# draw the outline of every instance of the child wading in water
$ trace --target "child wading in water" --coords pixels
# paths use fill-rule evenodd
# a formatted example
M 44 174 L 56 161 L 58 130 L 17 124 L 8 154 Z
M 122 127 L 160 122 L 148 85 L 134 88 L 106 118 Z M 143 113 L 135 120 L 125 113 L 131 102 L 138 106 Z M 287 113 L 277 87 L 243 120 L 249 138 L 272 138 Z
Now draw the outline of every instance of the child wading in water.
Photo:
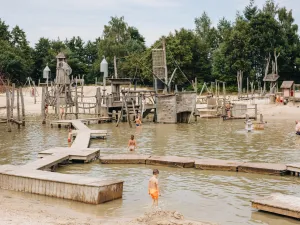
M 158 206 L 158 196 L 161 194 L 159 194 L 158 177 L 159 171 L 156 169 L 154 169 L 153 172 L 153 176 L 150 178 L 148 188 L 148 192 L 151 197 L 152 197 L 153 201 L 152 207 L 153 206 Z
M 134 139 L 134 135 L 131 135 L 131 137 L 129 141 L 128 142 L 128 147 L 130 151 L 134 151 L 136 149 L 137 145 L 135 140 Z

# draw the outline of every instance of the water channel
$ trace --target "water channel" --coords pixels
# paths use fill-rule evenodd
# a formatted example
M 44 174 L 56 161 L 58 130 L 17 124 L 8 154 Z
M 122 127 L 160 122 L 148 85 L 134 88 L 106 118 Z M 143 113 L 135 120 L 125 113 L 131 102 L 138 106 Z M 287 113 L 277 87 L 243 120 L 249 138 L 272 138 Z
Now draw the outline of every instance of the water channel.
M 89 125 L 93 129 L 106 129 L 109 133 L 108 140 L 91 140 L 91 147 L 100 147 L 104 149 L 101 153 L 127 153 L 126 147 L 130 134 L 135 134 L 138 145 L 137 152 L 142 154 L 188 156 L 198 158 L 233 159 L 243 161 L 256 162 L 287 163 L 300 161 L 300 139 L 294 135 L 294 125 L 289 121 L 268 121 L 268 127 L 263 131 L 256 131 L 250 134 L 244 131 L 244 121 L 224 121 L 216 119 L 217 120 L 202 120 L 195 124 L 177 124 L 169 125 L 146 123 L 142 127 L 129 129 L 126 123 L 117 128 L 112 124 L 99 124 Z M 157 167 L 160 171 L 160 183 L 162 194 L 160 201 L 160 208 L 167 210 L 177 210 L 184 214 L 189 219 L 214 222 L 227 225 L 236 224 L 263 224 L 285 225 L 299 224 L 296 220 L 256 211 L 251 208 L 250 200 L 257 196 L 277 192 L 300 197 L 300 178 L 288 176 L 283 177 L 229 172 L 204 171 L 193 169 L 186 169 L 163 167 Z M 30 195 L 31 198 L 37 198 L 48 203 L 65 205 L 78 211 L 110 218 L 129 217 L 137 217 L 150 209 L 151 201 L 147 193 L 147 183 L 154 166 L 136 165 L 102 165 L 97 162 L 89 164 L 75 164 L 62 167 L 57 172 L 73 174 L 78 174 L 106 179 L 115 178 L 124 180 L 124 186 L 123 199 L 96 206 L 42 196 Z M 0 125 L 0 164 L 23 164 L 35 160 L 38 152 L 51 147 L 62 146 L 67 146 L 67 130 L 42 126 L 37 122 L 29 122 L 24 129 L 16 132 L 7 133 L 4 125 Z

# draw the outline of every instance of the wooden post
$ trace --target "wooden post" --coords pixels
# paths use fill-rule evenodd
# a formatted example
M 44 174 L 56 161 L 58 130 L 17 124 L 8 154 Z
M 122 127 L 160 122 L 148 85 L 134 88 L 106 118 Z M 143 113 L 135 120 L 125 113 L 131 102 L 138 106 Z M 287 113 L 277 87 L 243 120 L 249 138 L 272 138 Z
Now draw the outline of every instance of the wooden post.
M 17 119 L 19 123 L 18 124 L 18 129 L 20 129 L 20 119 L 21 121 L 20 116 L 20 102 L 19 97 L 20 99 L 20 93 L 18 88 L 17 90 Z
M 41 105 L 41 110 L 42 120 L 43 118 L 42 124 L 46 124 L 46 120 L 45 107 L 45 87 L 42 87 L 42 97 L 41 102 L 42 100 Z
M 75 88 L 75 116 L 77 120 L 78 118 L 78 112 L 79 114 L 78 105 L 78 96 L 77 85 Z
M 165 80 L 165 85 L 164 92 L 167 93 L 168 91 L 168 85 L 167 87 L 168 81 L 168 73 L 167 68 L 166 53 L 165 38 L 162 39 L 163 52 L 164 56 L 163 55 L 164 59 L 165 74 L 165 78 L 164 82 Z
M 115 57 L 114 55 L 114 72 L 115 78 L 118 78 L 117 69 L 116 55 Z
M 33 80 L 34 92 L 34 104 L 36 104 L 36 90 L 37 92 L 36 88 L 35 83 Z
M 83 102 L 83 85 L 81 85 L 81 102 Z
M 195 77 L 194 90 L 196 93 L 197 95 L 197 77 Z
M 67 98 L 67 85 L 65 85 L 65 105 L 64 118 L 66 121 L 66 118 L 68 106 L 67 101 L 68 103 Z
M 15 94 L 14 96 L 15 88 L 15 83 L 12 83 L 12 88 L 11 99 L 11 103 L 10 107 L 11 113 L 10 111 L 11 115 L 10 118 L 13 119 L 13 112 L 14 106 L 14 102 Z
M 10 103 L 10 99 L 9 86 L 7 86 L 6 91 L 6 100 L 7 116 L 7 131 L 10 132 L 12 131 L 11 124 L 11 114 Z
M 263 123 L 263 116 L 264 115 L 260 114 L 260 123 Z
M 57 90 L 56 95 L 57 102 L 56 100 L 56 105 L 57 111 L 58 119 L 62 119 L 60 117 L 60 89 L 58 86 Z
M 255 120 L 257 120 L 257 104 L 255 104 Z
M 96 113 L 99 118 L 101 111 L 100 113 L 101 109 L 101 91 L 99 86 L 97 89 L 96 96 L 96 100 L 97 104 L 96 102 L 97 106 L 96 104 L 97 110 L 97 112 Z
M 25 109 L 24 98 L 22 88 L 20 88 L 21 103 L 22 107 L 22 126 L 25 126 Z
M 247 99 L 249 96 L 248 97 L 249 94 L 249 77 L 247 77 Z

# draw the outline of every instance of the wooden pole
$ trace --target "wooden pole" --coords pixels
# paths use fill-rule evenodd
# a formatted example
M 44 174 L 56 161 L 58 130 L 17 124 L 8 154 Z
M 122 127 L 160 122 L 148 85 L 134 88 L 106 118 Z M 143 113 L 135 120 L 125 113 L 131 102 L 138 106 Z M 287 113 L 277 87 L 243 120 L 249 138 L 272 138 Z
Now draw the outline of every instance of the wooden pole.
M 64 101 L 65 105 L 64 118 L 66 120 L 67 111 L 68 107 L 66 106 L 68 106 L 67 95 L 67 89 L 68 85 L 65 85 L 64 89 L 65 87 L 65 103 Z
M 78 112 L 79 114 L 78 105 L 78 96 L 77 85 L 75 88 L 75 116 L 77 120 L 78 118 Z
M 57 87 L 56 98 L 57 99 L 56 102 L 57 113 L 59 120 L 60 118 L 60 87 Z
M 20 90 L 21 101 L 22 109 L 22 126 L 25 126 L 25 110 L 24 97 L 23 92 L 21 87 Z
M 247 99 L 249 95 L 249 78 L 247 76 Z
M 17 89 L 17 118 L 18 122 L 19 122 L 20 122 L 20 100 L 19 101 L 20 96 L 19 89 Z M 18 129 L 20 129 L 20 124 L 21 123 L 18 123 Z
M 162 41 L 163 50 L 164 58 L 165 75 L 165 85 L 166 83 L 164 90 L 166 94 L 168 91 L 168 85 L 167 87 L 168 81 L 168 73 L 167 68 L 166 53 L 165 38 L 163 38 Z
M 45 87 L 42 87 L 42 98 L 41 102 L 42 100 L 41 105 L 41 114 L 43 119 L 42 124 L 46 124 L 46 120 L 45 109 Z
M 14 104 L 14 100 L 15 94 L 14 96 L 15 88 L 15 83 L 12 83 L 12 88 L 11 99 L 11 103 L 10 107 L 11 113 L 10 111 L 11 115 L 11 119 L 13 119 L 13 114 Z
M 257 108 L 257 104 L 255 104 L 255 120 L 257 120 L 257 110 L 258 112 Z
M 114 72 L 115 78 L 118 78 L 117 69 L 117 65 L 116 56 L 114 56 Z
M 37 90 L 36 89 L 35 82 L 33 80 L 34 92 L 34 104 L 36 104 L 36 94 Z
M 9 85 L 6 89 L 6 100 L 7 116 L 7 131 L 10 132 L 12 131 L 11 124 L 11 113 L 10 104 L 10 100 Z

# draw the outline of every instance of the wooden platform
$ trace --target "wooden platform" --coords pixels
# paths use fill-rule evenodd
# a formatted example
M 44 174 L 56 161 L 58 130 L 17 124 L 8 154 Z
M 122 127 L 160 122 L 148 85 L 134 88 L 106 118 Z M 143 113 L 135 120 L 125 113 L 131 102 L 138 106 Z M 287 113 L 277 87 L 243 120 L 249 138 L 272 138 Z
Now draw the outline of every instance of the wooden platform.
M 23 167 L 8 165 L 0 166 L 0 188 L 4 189 L 24 192 L 72 200 L 93 204 L 98 204 L 117 199 L 122 197 L 123 185 L 123 181 L 117 180 L 103 180 L 95 178 L 90 178 L 82 176 L 47 172 L 45 171 L 28 169 Z
M 50 158 L 46 156 L 53 155 L 60 155 L 60 156 L 64 155 L 68 157 L 67 160 L 70 161 L 74 160 L 78 161 L 82 161 L 86 163 L 94 160 L 99 158 L 100 152 L 100 150 L 96 148 L 77 149 L 73 148 L 66 148 L 56 147 L 58 148 L 54 148 L 43 151 L 39 153 L 38 152 L 38 157 L 42 158 L 46 157 L 46 159 Z
M 232 171 L 237 172 L 238 170 L 238 166 L 244 163 L 242 162 L 227 160 L 209 159 L 199 159 L 195 160 L 195 167 L 196 169 L 209 170 L 228 171 Z
M 169 156 L 152 156 L 146 160 L 146 164 L 151 165 L 161 165 L 178 167 L 187 168 L 193 168 L 194 166 L 195 160 L 190 158 L 185 157 Z
M 81 120 L 68 120 L 66 121 L 55 121 L 50 124 L 52 125 L 56 124 L 61 125 L 73 126 L 77 131 L 75 140 L 70 148 L 65 148 L 61 147 L 48 149 L 39 153 L 39 159 L 22 166 L 16 166 L 8 165 L 0 166 L 0 188 L 11 190 L 20 191 L 49 196 L 79 201 L 87 203 L 96 204 L 107 202 L 122 197 L 123 187 L 123 181 L 117 180 L 103 180 L 95 178 L 91 178 L 66 174 L 53 173 L 47 171 L 54 171 L 61 163 L 68 163 L 77 160 L 88 162 L 99 158 L 100 150 L 93 148 L 88 148 L 91 136 L 94 135 L 103 135 L 108 133 L 105 131 L 91 131 Z
M 260 210 L 277 214 L 295 218 L 300 219 L 300 198 L 298 197 L 276 193 L 268 196 L 256 199 L 251 201 L 252 203 L 252 207 L 257 209 Z
M 103 164 L 146 164 L 146 160 L 150 158 L 151 157 L 146 155 L 128 154 L 119 154 L 117 155 L 108 155 L 100 156 L 100 162 Z
M 286 165 L 282 164 L 264 163 L 243 163 L 243 164 L 238 166 L 238 172 L 255 173 L 270 175 L 283 175 L 287 174 L 287 169 Z
M 290 164 L 287 164 L 287 170 L 291 172 L 298 173 L 299 175 L 300 171 L 300 163 L 294 163 Z

